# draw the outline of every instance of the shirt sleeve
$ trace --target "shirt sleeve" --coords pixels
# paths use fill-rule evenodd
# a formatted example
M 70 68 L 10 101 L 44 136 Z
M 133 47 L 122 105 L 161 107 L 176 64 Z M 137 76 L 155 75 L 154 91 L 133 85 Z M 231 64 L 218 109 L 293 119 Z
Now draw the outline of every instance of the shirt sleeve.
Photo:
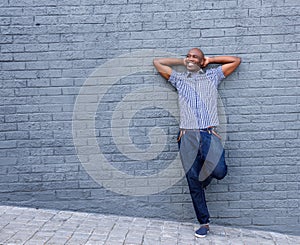
M 169 81 L 177 90 L 180 85 L 182 81 L 181 76 L 182 78 L 182 74 L 177 72 L 174 70 L 173 69 L 170 77 L 168 81 Z
M 207 77 L 211 80 L 216 87 L 218 87 L 218 86 L 225 77 L 225 76 L 222 70 L 222 66 L 218 66 L 217 68 L 212 68 L 207 70 L 206 73 Z

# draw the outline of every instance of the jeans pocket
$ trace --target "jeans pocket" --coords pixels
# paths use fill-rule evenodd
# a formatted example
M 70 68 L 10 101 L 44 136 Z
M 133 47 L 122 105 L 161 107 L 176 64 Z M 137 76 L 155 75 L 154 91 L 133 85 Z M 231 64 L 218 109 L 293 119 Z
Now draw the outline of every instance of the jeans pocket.
M 180 130 L 178 133 L 177 138 L 177 142 L 181 142 L 180 141 L 182 137 L 185 133 L 185 130 Z
M 211 133 L 212 131 L 212 135 L 216 136 L 219 140 L 222 140 L 222 138 L 216 131 L 212 130 Z

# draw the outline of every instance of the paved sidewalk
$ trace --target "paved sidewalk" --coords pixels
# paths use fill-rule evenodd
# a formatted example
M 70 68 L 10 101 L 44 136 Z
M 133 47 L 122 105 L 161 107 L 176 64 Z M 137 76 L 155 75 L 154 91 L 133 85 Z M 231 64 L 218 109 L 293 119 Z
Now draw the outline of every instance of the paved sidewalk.
M 97 245 L 101 244 L 114 245 L 125 244 L 176 245 L 207 244 L 214 245 L 221 244 L 219 245 L 230 244 L 235 245 L 244 244 L 248 245 L 271 244 L 293 245 L 300 244 L 300 236 L 291 236 L 270 232 L 258 231 L 211 225 L 211 233 L 205 238 L 194 238 L 194 231 L 198 226 L 192 223 L 183 223 L 151 219 L 128 217 L 123 217 L 112 215 L 106 215 L 91 213 L 38 209 L 6 206 L 0 206 L 0 245 L 19 244 L 33 245 L 46 244 L 75 244 L 73 245 L 88 244 Z

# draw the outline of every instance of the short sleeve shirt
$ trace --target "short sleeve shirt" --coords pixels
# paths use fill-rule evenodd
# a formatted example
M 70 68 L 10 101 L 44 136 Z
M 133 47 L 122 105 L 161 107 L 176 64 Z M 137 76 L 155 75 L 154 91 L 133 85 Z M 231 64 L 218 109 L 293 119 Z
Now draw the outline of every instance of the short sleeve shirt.
M 217 111 L 217 106 L 218 94 L 217 89 L 219 84 L 225 77 L 222 70 L 221 65 L 216 68 L 207 69 L 206 72 L 189 73 L 189 72 L 180 73 L 173 70 L 171 75 L 168 81 L 178 90 L 178 98 L 180 114 L 180 128 L 187 129 L 202 129 L 206 128 L 210 126 L 217 126 L 219 123 Z

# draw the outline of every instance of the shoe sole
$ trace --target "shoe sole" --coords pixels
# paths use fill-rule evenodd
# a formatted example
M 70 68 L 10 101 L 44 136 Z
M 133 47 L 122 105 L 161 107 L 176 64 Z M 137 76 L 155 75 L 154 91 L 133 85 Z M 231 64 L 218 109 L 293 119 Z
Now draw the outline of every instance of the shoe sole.
M 204 238 L 208 235 L 209 231 L 208 230 L 206 235 L 200 235 L 196 233 L 195 234 L 196 237 L 199 238 Z

